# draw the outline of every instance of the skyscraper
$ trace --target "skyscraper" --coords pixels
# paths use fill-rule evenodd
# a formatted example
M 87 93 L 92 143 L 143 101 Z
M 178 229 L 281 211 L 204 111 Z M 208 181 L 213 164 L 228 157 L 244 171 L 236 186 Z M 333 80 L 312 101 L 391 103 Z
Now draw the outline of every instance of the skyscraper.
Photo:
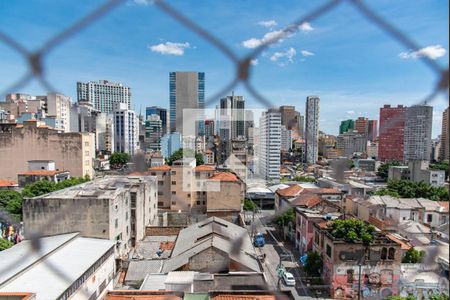
M 111 113 L 115 108 L 116 103 L 122 103 L 126 104 L 127 108 L 131 110 L 131 89 L 119 83 L 110 82 L 106 80 L 102 80 L 98 81 L 91 81 L 87 83 L 77 82 L 77 98 L 78 102 L 83 101 L 87 101 L 91 103 L 94 109 L 103 113 Z
M 213 137 L 215 134 L 215 123 L 213 119 L 207 119 L 209 120 L 205 120 L 205 136 L 208 137 Z
M 159 151 L 161 150 L 162 125 L 162 122 L 159 115 L 155 114 L 152 114 L 148 116 L 145 122 L 145 138 L 146 150 Z
M 221 99 L 220 100 L 220 119 L 219 134 L 222 139 L 234 139 L 238 137 L 245 137 L 245 115 L 244 117 L 245 102 L 243 96 L 237 96 L 233 95 L 231 96 L 227 96 Z
M 368 134 L 368 129 L 369 121 L 367 118 L 363 117 L 358 117 L 355 121 L 355 128 L 354 128 L 357 132 L 358 133 L 364 136 L 367 136 Z
M 139 134 L 138 130 L 139 122 L 137 117 L 134 111 L 128 109 L 126 103 L 116 103 L 115 108 L 113 113 L 114 115 L 115 137 L 114 139 L 115 143 L 115 152 L 122 152 L 134 155 L 138 149 Z
M 170 132 L 178 132 L 183 134 L 183 109 L 197 109 L 204 110 L 205 77 L 205 73 L 201 72 L 170 72 L 169 76 L 170 102 Z M 204 135 L 204 122 L 202 113 L 200 111 L 200 115 L 192 116 L 192 122 L 198 120 L 196 123 L 196 132 L 200 135 Z
M 341 122 L 339 129 L 339 134 L 342 134 L 350 130 L 355 128 L 354 124 L 354 120 L 350 119 L 342 121 Z
M 158 115 L 160 118 L 162 125 L 162 135 L 165 135 L 167 132 L 167 125 L 168 127 L 167 118 L 167 109 L 156 106 L 152 106 L 150 107 L 146 107 L 146 116 L 145 120 L 148 120 L 148 117 L 151 115 Z
M 292 130 L 287 129 L 284 125 L 281 125 L 281 151 L 285 151 L 286 152 L 292 149 L 292 139 L 293 141 L 292 134 Z
M 306 127 L 305 131 L 306 151 L 306 162 L 311 164 L 315 163 L 318 159 L 318 148 L 319 126 L 319 106 L 320 98 L 317 96 L 308 96 L 306 103 Z
M 378 158 L 382 161 L 391 161 L 395 160 L 399 161 L 403 161 L 404 155 L 404 139 L 405 121 L 406 107 L 399 105 L 396 107 L 392 107 L 389 105 L 384 105 L 384 107 L 380 108 L 380 130 L 379 135 Z
M 372 142 L 376 140 L 378 136 L 378 121 L 376 120 L 369 120 L 368 123 L 368 133 L 367 137 L 369 141 L 373 141 Z
M 421 105 L 414 105 L 406 109 L 404 144 L 404 161 L 417 160 L 424 160 L 429 161 L 431 156 L 431 150 L 432 144 L 431 144 L 433 109 L 431 106 Z
M 303 119 L 299 112 L 295 110 L 295 106 L 282 106 L 280 107 L 281 119 L 281 125 L 285 126 L 287 130 L 291 130 L 295 132 L 296 135 L 300 136 L 302 135 L 303 125 Z
M 280 161 L 281 139 L 281 113 L 276 109 L 270 109 L 267 111 L 262 113 L 260 120 L 260 134 L 259 138 L 260 146 L 258 151 L 259 165 L 259 173 L 264 179 L 276 182 L 280 180 Z
M 449 108 L 447 107 L 443 113 L 442 120 L 442 125 L 441 142 L 439 159 L 442 160 L 449 160 Z

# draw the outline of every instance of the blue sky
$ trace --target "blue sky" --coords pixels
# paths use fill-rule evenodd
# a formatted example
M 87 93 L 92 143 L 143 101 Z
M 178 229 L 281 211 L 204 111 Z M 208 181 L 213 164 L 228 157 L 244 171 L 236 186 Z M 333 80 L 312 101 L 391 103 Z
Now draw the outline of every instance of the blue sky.
M 379 0 L 366 2 L 377 12 L 388 19 L 424 48 L 420 53 L 412 53 L 364 18 L 346 1 L 331 12 L 301 27 L 296 34 L 266 49 L 257 59 L 257 64 L 253 65 L 251 83 L 275 105 L 295 105 L 303 115 L 306 96 L 317 95 L 321 96 L 320 128 L 327 133 L 336 134 L 341 120 L 361 116 L 378 119 L 379 109 L 383 104 L 400 104 L 411 105 L 418 102 L 431 91 L 437 80 L 436 76 L 417 56 L 428 55 L 443 67 L 448 67 L 448 1 L 433 0 Z M 131 87 L 133 105 L 137 111 L 151 105 L 168 106 L 168 75 L 170 71 L 202 71 L 206 73 L 206 97 L 211 96 L 225 86 L 235 75 L 234 65 L 225 55 L 188 29 L 184 28 L 156 7 L 142 0 L 129 0 L 93 24 L 56 47 L 45 57 L 46 77 L 59 91 L 76 99 L 76 81 L 84 81 L 104 79 L 121 82 Z M 326 1 L 254 0 L 232 1 L 168 1 L 168 3 L 224 41 L 241 58 L 263 39 L 292 22 Z M 12 36 L 27 49 L 38 49 L 45 41 L 103 3 L 95 0 L 61 0 L 57 1 L 31 0 L 0 1 L 0 31 Z M 2 88 L 14 82 L 27 70 L 26 61 L 9 47 L 0 43 L 0 84 Z M 434 100 L 433 136 L 440 134 L 442 112 L 449 103 L 442 95 Z M 234 93 L 246 96 L 248 107 L 262 107 L 240 84 Z M 46 92 L 35 81 L 16 92 L 39 94 Z

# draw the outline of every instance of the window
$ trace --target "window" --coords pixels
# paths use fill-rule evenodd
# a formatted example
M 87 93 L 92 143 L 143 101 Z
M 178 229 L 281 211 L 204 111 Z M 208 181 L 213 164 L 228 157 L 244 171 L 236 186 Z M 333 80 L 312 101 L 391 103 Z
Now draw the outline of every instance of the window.
M 158 195 L 161 196 L 163 195 L 163 192 L 162 191 L 158 191 Z
M 153 176 L 156 176 L 156 173 L 155 172 L 151 172 L 152 177 Z
M 196 201 L 196 204 L 199 205 L 202 203 L 200 201 Z
M 172 195 L 176 195 L 176 191 L 172 191 L 171 193 Z
M 431 223 L 432 221 L 432 214 L 428 214 L 427 217 L 427 223 Z
M 171 175 L 176 175 L 176 171 L 171 171 Z
M 381 251 L 381 259 L 384 260 L 387 258 L 387 248 L 383 247 Z
M 126 226 L 126 231 L 127 235 L 129 232 L 129 228 L 130 227 Z
M 171 203 L 172 205 L 176 205 L 176 201 L 172 201 Z
M 393 260 L 395 259 L 395 248 L 391 248 L 393 247 L 389 248 L 388 259 Z
M 160 186 L 163 186 L 164 184 L 164 182 L 162 181 L 158 181 L 158 185 Z
M 173 185 L 176 185 L 176 181 L 171 181 L 172 186 Z
M 190 193 L 186 195 L 188 196 L 186 197 L 191 198 L 191 194 Z
M 314 237 L 314 241 L 316 245 L 317 244 L 318 246 L 319 242 L 319 234 L 316 230 Z
M 348 269 L 347 272 L 347 283 L 351 284 L 353 283 L 354 275 L 354 270 L 352 269 Z
M 128 220 L 128 212 L 126 212 L 126 220 Z
M 207 201 L 203 200 L 203 205 L 206 205 L 206 202 Z
M 115 219 L 115 227 L 117 230 L 118 226 L 118 219 Z
M 331 258 L 331 247 L 328 243 L 326 246 L 326 252 L 327 256 Z

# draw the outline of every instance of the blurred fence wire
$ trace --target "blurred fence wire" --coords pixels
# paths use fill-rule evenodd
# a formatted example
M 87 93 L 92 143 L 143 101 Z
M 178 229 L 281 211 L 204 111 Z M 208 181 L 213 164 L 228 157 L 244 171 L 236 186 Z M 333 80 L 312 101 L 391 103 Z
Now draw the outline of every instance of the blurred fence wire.
M 283 29 L 280 33 L 265 41 L 242 58 L 228 47 L 226 42 L 209 30 L 201 26 L 166 1 L 159 0 L 149 1 L 148 4 L 152 4 L 178 22 L 182 26 L 192 31 L 223 53 L 235 65 L 235 74 L 232 80 L 226 84 L 220 91 L 208 97 L 205 102 L 206 107 L 233 89 L 236 85 L 241 83 L 254 98 L 262 105 L 268 108 L 277 106 L 276 102 L 272 101 L 263 95 L 251 82 L 252 74 L 252 60 L 257 58 L 265 49 L 299 30 L 299 26 L 306 22 L 312 22 L 327 14 L 331 14 L 340 5 L 348 5 L 355 8 L 365 19 L 385 32 L 388 36 L 396 41 L 408 50 L 417 51 L 422 48 L 420 44 L 414 40 L 368 5 L 365 1 L 357 0 L 330 0 L 294 20 L 291 24 Z M 108 0 L 86 15 L 42 44 L 39 48 L 33 50 L 20 43 L 12 36 L 7 35 L 0 27 L 0 42 L 8 46 L 18 53 L 27 61 L 28 69 L 25 75 L 15 81 L 10 87 L 0 87 L 0 100 L 9 92 L 14 92 L 23 88 L 34 79 L 38 81 L 43 88 L 49 92 L 58 91 L 58 86 L 53 86 L 46 76 L 46 69 L 44 60 L 51 51 L 97 21 L 122 5 L 126 5 L 128 0 Z M 436 75 L 436 84 L 430 87 L 430 92 L 422 98 L 417 100 L 417 104 L 426 103 L 430 104 L 440 93 L 448 98 L 449 70 L 442 67 L 424 54 L 418 58 Z M 40 250 L 39 234 L 33 238 L 33 250 L 39 254 Z M 63 274 L 59 274 L 58 266 L 49 265 L 49 268 L 62 278 L 67 278 Z M 5 267 L 5 263 L 0 265 L 0 274 L 16 262 L 10 262 Z M 0 218 L 5 221 L 10 221 L 9 217 L 2 213 Z

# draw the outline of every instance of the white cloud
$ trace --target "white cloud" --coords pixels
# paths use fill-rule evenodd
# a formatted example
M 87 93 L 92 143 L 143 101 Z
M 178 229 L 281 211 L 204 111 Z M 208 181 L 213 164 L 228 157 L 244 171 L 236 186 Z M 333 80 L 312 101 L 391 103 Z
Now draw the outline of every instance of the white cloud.
M 416 51 L 411 51 L 413 50 L 402 52 L 399 55 L 400 58 L 405 59 L 410 59 L 410 58 L 414 59 L 426 56 L 427 57 L 434 60 L 445 55 L 447 51 L 445 48 L 440 45 L 432 45 L 420 49 Z
M 314 29 L 311 25 L 310 23 L 306 22 L 303 23 L 298 27 L 300 31 L 305 32 L 309 32 L 314 30 Z
M 283 35 L 283 31 L 281 30 L 274 30 L 276 31 L 271 31 L 267 33 L 260 39 L 255 38 L 251 38 L 242 42 L 242 46 L 244 46 L 246 48 L 255 48 L 268 41 L 278 36 L 282 36 Z M 280 42 L 284 39 L 281 39 L 277 41 Z
M 283 52 L 275 52 L 270 58 L 270 60 L 277 63 L 278 65 L 283 66 L 288 65 L 286 64 L 292 63 L 294 62 L 294 58 L 296 54 L 296 50 L 292 47 Z
M 312 56 L 316 55 L 312 52 L 305 50 L 301 50 L 301 51 L 302 56 L 309 57 L 307 56 Z
M 258 22 L 258 25 L 268 28 L 272 28 L 278 25 L 276 21 L 274 20 L 265 20 L 267 21 L 262 21 Z
M 180 56 L 184 55 L 184 50 L 188 48 L 190 48 L 190 44 L 186 42 L 187 43 L 179 43 L 168 42 L 164 43 L 161 43 L 157 45 L 150 46 L 149 48 L 151 51 L 159 53 L 165 55 L 171 55 Z
M 254 66 L 258 65 L 259 62 L 258 59 L 252 59 L 250 62 L 250 64 Z
M 350 110 L 346 112 L 348 115 L 354 115 L 355 113 L 355 111 L 354 110 Z

